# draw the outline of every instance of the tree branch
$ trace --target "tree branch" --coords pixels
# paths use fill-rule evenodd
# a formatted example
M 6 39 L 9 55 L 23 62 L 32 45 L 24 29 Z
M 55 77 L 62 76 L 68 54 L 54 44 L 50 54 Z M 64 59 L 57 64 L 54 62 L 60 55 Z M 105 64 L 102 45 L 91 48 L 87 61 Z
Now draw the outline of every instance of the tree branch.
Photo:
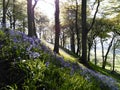
M 8 0 L 6 5 L 5 8 L 5 14 L 7 11 L 10 0 Z
M 96 17 L 98 10 L 98 9 L 100 5 L 100 0 L 98 0 L 98 5 L 97 5 L 95 13 L 93 18 L 92 23 L 89 29 L 88 28 L 88 32 L 91 30 L 95 22 Z
M 33 10 L 37 4 L 38 0 L 34 0 L 35 2 L 32 8 Z

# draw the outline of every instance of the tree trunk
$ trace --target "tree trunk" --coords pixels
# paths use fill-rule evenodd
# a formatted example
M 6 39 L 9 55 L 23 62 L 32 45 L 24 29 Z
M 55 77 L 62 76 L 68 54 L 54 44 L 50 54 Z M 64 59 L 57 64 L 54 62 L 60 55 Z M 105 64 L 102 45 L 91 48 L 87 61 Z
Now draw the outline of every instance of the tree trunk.
M 114 43 L 113 50 L 113 70 L 112 70 L 114 73 L 115 69 L 114 71 L 115 67 L 115 55 L 116 57 L 115 49 L 115 45 Z
M 74 41 L 75 43 L 75 38 L 74 33 L 71 33 L 70 42 L 71 46 L 71 50 L 74 54 L 75 52 L 75 45 Z
M 59 15 L 59 0 L 55 0 L 55 9 L 56 7 L 55 14 L 55 39 L 54 52 L 59 53 L 59 38 L 60 32 L 60 28 Z
M 80 51 L 80 39 L 78 27 L 78 1 L 76 0 L 76 18 L 75 16 L 76 20 L 75 18 L 76 22 L 75 24 L 76 30 L 77 42 L 77 55 L 79 55 Z
M 65 48 L 65 35 L 63 30 L 63 48 Z
M 107 60 L 107 57 L 110 50 L 111 49 L 114 38 L 114 35 L 110 43 L 106 53 L 105 56 L 102 68 L 105 69 L 106 64 Z
M 15 31 L 15 25 L 16 27 L 15 23 L 16 23 L 15 10 L 15 0 L 13 0 L 13 28 Z
M 94 45 L 95 43 L 94 48 L 94 50 L 95 54 L 94 52 L 95 56 L 95 65 L 97 65 L 97 50 L 96 52 L 97 49 L 96 44 L 96 40 L 94 40 Z
M 27 0 L 27 7 L 28 21 L 28 36 L 32 37 L 35 36 L 37 37 L 35 25 L 34 16 L 34 9 L 37 2 L 35 3 L 33 7 L 32 6 L 32 0 Z
M 4 31 L 6 27 L 6 9 L 5 0 L 3 0 L 3 12 L 2 23 L 2 27 Z
M 13 16 L 9 15 L 9 21 L 11 30 L 12 28 L 12 17 Z
M 102 66 L 103 68 L 104 58 L 104 47 L 102 38 L 100 38 L 101 45 L 102 49 L 102 57 L 103 63 L 102 61 Z
M 90 62 L 90 53 L 91 47 L 90 43 L 88 43 L 88 62 Z
M 36 27 L 34 17 L 35 19 L 34 14 L 34 8 L 30 9 L 32 10 L 32 16 L 33 28 L 33 32 L 35 37 L 37 37 L 36 31 Z
M 32 6 L 32 0 L 27 0 L 27 8 L 28 20 L 28 36 L 32 37 L 34 35 L 33 28 L 32 15 L 32 10 L 31 12 Z
M 86 65 L 88 64 L 87 59 L 87 34 L 88 30 L 87 32 L 86 21 L 86 10 L 87 0 L 82 0 L 82 61 L 81 62 Z

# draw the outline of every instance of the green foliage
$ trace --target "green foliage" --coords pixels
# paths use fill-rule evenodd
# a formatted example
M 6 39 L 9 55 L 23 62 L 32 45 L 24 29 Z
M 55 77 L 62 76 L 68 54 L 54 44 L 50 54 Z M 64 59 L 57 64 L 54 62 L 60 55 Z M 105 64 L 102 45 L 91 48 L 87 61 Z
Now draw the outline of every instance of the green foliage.
M 40 60 L 34 60 L 36 61 L 30 60 L 32 61 L 29 60 L 23 63 L 20 63 L 19 66 L 21 69 L 22 70 L 26 73 L 26 80 L 25 78 L 24 83 L 22 87 L 24 90 L 36 90 L 38 88 L 42 87 L 42 82 L 44 81 L 42 81 L 44 77 L 43 71 L 44 72 L 46 68 L 44 63 L 39 61 Z
M 44 90 L 42 89 L 51 90 L 97 90 L 95 89 L 100 90 L 99 86 L 96 85 L 98 84 L 95 84 L 94 80 L 90 82 L 89 82 L 78 73 L 73 73 L 72 75 L 70 69 L 66 68 L 60 68 L 55 65 L 54 66 L 51 62 L 47 67 L 46 64 L 38 59 L 39 60 L 28 60 L 24 62 L 19 62 L 21 63 L 16 64 L 16 66 L 15 66 L 19 72 L 23 72 L 24 73 L 23 77 L 24 77 L 22 81 L 24 81 L 24 83 L 14 84 L 15 83 L 19 81 L 20 79 L 8 86 L 8 85 L 5 87 L 3 87 L 7 89 L 6 90 L 9 88 L 11 90 L 17 90 L 17 88 L 20 87 L 18 90 L 20 89 L 25 90 Z M 13 73 L 15 72 L 10 72 Z M 21 74 L 23 73 L 18 73 Z
M 0 59 L 2 59 L 6 62 L 4 64 L 0 62 L 0 71 L 3 75 L 1 76 L 0 74 L 0 90 L 44 90 L 42 89 L 51 90 L 100 90 L 100 84 L 93 79 L 89 80 L 82 76 L 80 76 L 80 72 L 77 72 L 77 70 L 73 70 L 70 63 L 64 61 L 64 59 L 59 57 L 55 54 L 54 54 L 50 51 L 44 46 L 43 46 L 39 43 L 41 45 L 36 45 L 36 47 L 32 47 L 30 50 L 28 50 L 30 52 L 37 52 L 41 55 L 37 58 L 29 58 L 27 52 L 27 49 L 26 47 L 31 45 L 30 43 L 26 41 L 27 42 L 22 41 L 20 36 L 19 35 L 17 36 L 10 37 L 6 35 L 6 39 L 5 44 L 2 43 L 1 45 L 3 45 L 2 48 L 0 57 L 2 57 Z M 30 39 L 35 46 L 35 44 L 32 39 L 31 37 Z M 18 58 L 19 57 L 22 59 L 18 60 Z M 17 39 L 17 40 L 15 39 L 16 37 Z
M 120 79 L 120 74 L 116 72 L 112 72 L 112 71 L 106 69 L 102 69 L 102 68 L 91 63 L 89 63 L 90 65 L 94 70 L 99 72 L 110 77 L 112 77 L 118 81 L 118 85 L 120 89 L 120 82 L 119 77 Z

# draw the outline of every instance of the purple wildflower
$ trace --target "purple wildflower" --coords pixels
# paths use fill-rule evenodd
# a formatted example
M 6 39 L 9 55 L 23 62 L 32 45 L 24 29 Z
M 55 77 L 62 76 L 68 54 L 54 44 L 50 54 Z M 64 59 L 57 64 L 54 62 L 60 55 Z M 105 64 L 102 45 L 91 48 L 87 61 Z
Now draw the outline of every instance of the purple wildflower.
M 29 57 L 34 59 L 39 57 L 41 55 L 37 52 L 31 52 L 30 54 L 29 52 Z
M 45 63 L 46 67 L 48 67 L 50 63 L 48 62 Z

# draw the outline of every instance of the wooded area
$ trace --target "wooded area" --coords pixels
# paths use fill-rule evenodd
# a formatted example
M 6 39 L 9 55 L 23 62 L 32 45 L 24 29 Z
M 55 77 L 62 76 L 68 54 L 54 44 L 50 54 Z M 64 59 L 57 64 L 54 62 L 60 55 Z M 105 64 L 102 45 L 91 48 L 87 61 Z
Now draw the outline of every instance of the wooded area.
M 120 80 L 118 80 L 120 77 L 120 16 L 120 1 L 118 0 L 64 0 L 66 1 L 60 0 L 56 0 L 50 1 L 50 5 L 54 6 L 54 14 L 53 19 L 50 19 L 49 16 L 42 12 L 40 8 L 42 2 L 47 3 L 47 0 L 1 0 L 0 3 L 0 37 L 0 69 L 1 74 L 0 77 L 0 89 L 3 90 L 6 88 L 5 90 L 65 90 L 88 90 L 88 88 L 91 90 L 103 90 L 120 90 Z M 106 84 L 106 85 L 99 79 L 97 83 L 101 83 L 102 86 L 96 85 L 93 79 L 91 83 L 91 78 L 94 78 L 95 75 L 91 75 L 95 73 L 93 71 L 99 72 L 109 77 L 114 78 L 118 83 L 114 86 L 113 82 L 110 86 Z M 90 82 L 88 78 L 84 80 L 81 76 L 84 78 L 88 77 L 82 74 L 78 75 L 77 73 L 81 72 L 85 72 L 81 65 L 78 64 L 82 64 L 88 69 L 86 74 L 90 74 Z M 71 61 L 72 59 L 67 57 L 65 54 L 61 54 L 60 48 L 70 56 L 74 57 L 75 61 Z M 69 78 L 76 80 L 71 86 L 72 89 L 68 89 L 71 87 L 68 87 L 70 83 Z M 67 73 L 73 70 L 74 72 L 73 77 L 69 76 Z M 80 83 L 81 79 L 85 84 L 89 83 L 87 88 L 85 88 L 84 84 Z M 8 77 L 3 75 L 8 73 L 12 73 Z M 39 67 L 39 64 L 42 69 L 34 70 L 35 68 Z M 69 68 L 61 70 L 60 67 L 65 67 Z M 67 78 L 64 82 L 62 75 Z M 56 80 L 50 82 L 51 78 L 53 78 Z M 27 64 L 30 71 L 30 72 L 27 71 Z M 74 85 L 76 82 L 76 88 L 74 89 Z M 16 73 L 20 74 L 20 76 L 14 74 Z M 6 80 L 10 80 L 10 82 L 6 82 Z M 62 87 L 62 79 L 64 83 Z M 79 84 L 83 85 L 83 89 Z M 94 70 L 89 72 L 89 69 Z M 21 77 L 21 80 L 16 77 Z M 44 80 L 49 81 L 44 83 Z M 44 79 L 46 75 L 47 79 Z M 49 84 L 53 82 L 53 85 Z M 89 84 L 93 84 L 90 87 Z M 52 77 L 47 77 L 47 75 L 50 76 Z M 33 70 L 34 76 L 32 73 Z M 32 81 L 32 77 L 34 80 Z M 33 66 L 30 65 L 33 64 Z M 30 76 L 30 78 L 27 77 Z

